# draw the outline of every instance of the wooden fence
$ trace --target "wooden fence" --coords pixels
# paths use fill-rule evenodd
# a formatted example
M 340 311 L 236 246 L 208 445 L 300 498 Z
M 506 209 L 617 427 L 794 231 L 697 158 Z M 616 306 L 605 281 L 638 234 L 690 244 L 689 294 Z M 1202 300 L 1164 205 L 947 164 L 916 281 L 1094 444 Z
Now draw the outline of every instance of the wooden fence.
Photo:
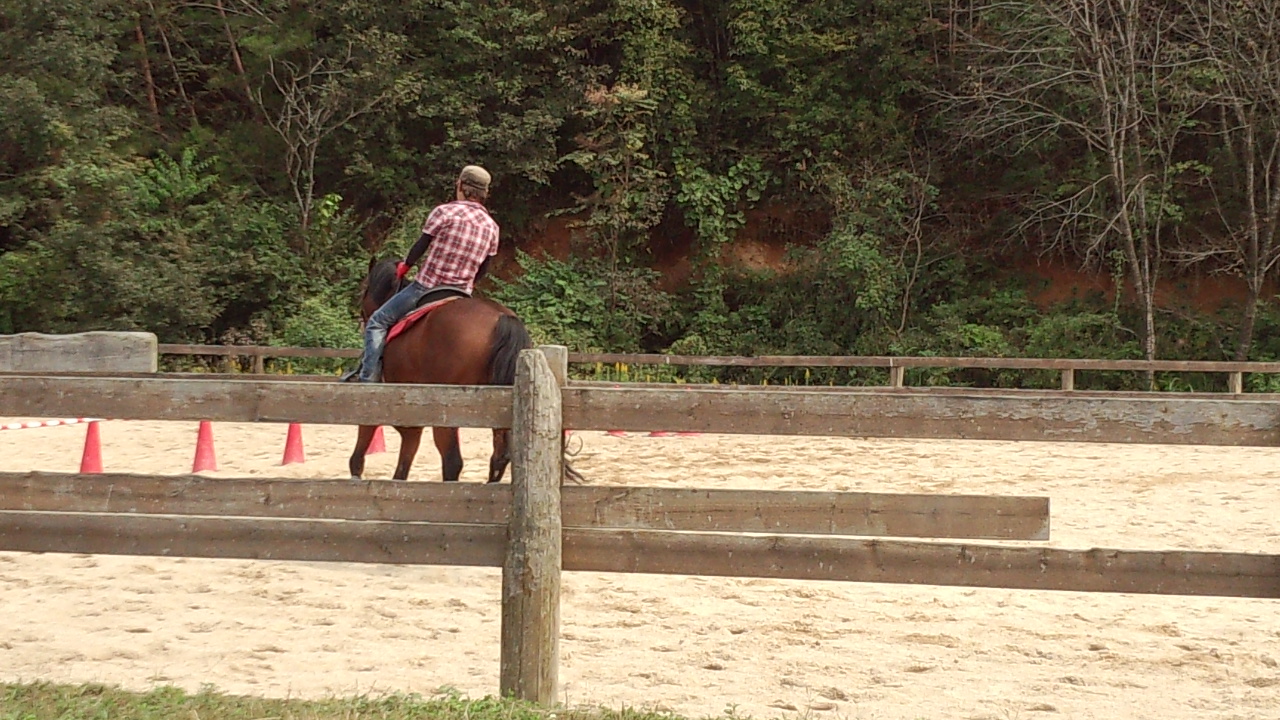
M 1128 360 L 1041 358 L 853 356 L 696 356 L 652 354 L 594 353 L 569 353 L 570 364 L 620 364 L 644 366 L 784 368 L 875 368 L 888 370 L 890 387 L 905 387 L 905 370 L 909 368 L 1023 370 L 1056 371 L 1060 376 L 1060 388 L 1065 391 L 1075 390 L 1075 373 L 1087 371 L 1187 372 L 1192 373 L 1226 374 L 1228 393 L 1239 394 L 1244 392 L 1245 373 L 1280 374 L 1280 362 L 1187 361 L 1177 360 Z M 264 374 L 266 358 L 352 359 L 360 356 L 360 349 L 336 348 L 159 344 L 159 355 L 252 358 L 253 373 Z
M 32 416 L 90 415 L 125 419 L 442 425 L 512 429 L 512 482 L 503 485 L 25 473 L 0 474 L 0 550 L 349 562 L 502 566 L 500 693 L 543 703 L 554 703 L 558 679 L 561 571 L 677 574 L 1076 591 L 1280 598 L 1280 556 L 1248 553 L 1047 548 L 1029 543 L 1049 539 L 1049 498 L 1039 497 L 711 490 L 634 487 L 563 486 L 563 430 L 683 430 L 715 433 L 1277 446 L 1280 442 L 1280 404 L 1254 396 L 1203 398 L 1163 396 L 996 395 L 989 393 L 912 394 L 873 388 L 854 391 L 619 388 L 562 384 L 568 362 L 563 347 L 521 353 L 515 387 L 368 385 L 225 378 L 0 376 L 1 413 Z M 1022 544 L 976 543 L 972 540 L 1017 541 Z

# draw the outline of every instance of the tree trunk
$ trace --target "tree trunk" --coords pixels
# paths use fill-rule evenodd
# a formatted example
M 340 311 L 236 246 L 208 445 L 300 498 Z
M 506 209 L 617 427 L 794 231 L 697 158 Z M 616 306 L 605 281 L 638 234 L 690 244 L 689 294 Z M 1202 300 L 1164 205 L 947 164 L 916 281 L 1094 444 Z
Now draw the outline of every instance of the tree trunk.
M 1142 301 L 1144 316 L 1143 340 L 1144 350 L 1144 358 L 1148 361 L 1154 361 L 1156 357 L 1156 334 L 1153 290 L 1149 289 L 1143 293 Z M 1145 372 L 1148 390 L 1155 390 L 1155 374 L 1153 370 Z
M 1247 284 L 1248 292 L 1243 311 L 1242 322 L 1240 327 L 1234 360 L 1241 362 L 1246 361 L 1251 349 L 1262 286 L 1262 278 L 1255 276 L 1251 276 Z
M 242 59 L 223 4 L 223 0 L 217 0 L 216 7 L 221 18 L 226 36 L 229 44 L 229 48 L 234 67 L 238 76 L 251 107 L 253 106 L 253 96 Z
M 158 134 L 162 132 L 161 120 L 159 111 L 155 84 L 148 53 L 146 39 L 140 18 L 135 21 L 135 35 L 141 53 L 140 62 L 146 88 L 149 106 L 152 113 L 155 130 Z

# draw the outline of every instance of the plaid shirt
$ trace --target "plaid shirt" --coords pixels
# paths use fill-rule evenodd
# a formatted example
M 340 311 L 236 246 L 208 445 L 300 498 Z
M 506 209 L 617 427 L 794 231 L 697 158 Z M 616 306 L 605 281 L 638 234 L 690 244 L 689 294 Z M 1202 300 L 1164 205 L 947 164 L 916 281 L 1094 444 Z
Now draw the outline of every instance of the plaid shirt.
M 488 257 L 497 253 L 499 240 L 499 228 L 483 205 L 470 201 L 453 201 L 436 207 L 427 218 L 421 231 L 433 237 L 416 279 L 427 288 L 445 285 L 463 288 L 469 293 L 473 291 L 476 274 L 481 263 Z

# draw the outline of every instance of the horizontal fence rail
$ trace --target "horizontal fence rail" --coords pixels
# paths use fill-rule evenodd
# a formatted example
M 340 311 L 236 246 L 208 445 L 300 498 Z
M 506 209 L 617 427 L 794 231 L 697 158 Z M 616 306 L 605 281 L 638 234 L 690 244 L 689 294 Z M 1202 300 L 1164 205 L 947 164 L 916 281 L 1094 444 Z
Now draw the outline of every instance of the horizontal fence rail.
M 838 537 L 768 536 L 564 527 L 562 570 L 704 576 L 719 576 L 1066 591 L 1280 598 L 1280 555 L 1189 551 L 1077 550 Z M 499 567 L 509 550 L 505 525 L 292 519 L 17 511 L 1 510 L 0 515 L 0 550 L 13 551 L 217 558 Z
M 907 494 L 844 492 L 569 486 L 561 489 L 563 527 L 652 530 L 979 539 L 1044 540 L 1049 539 L 1049 498 L 1043 497 Z M 162 477 L 126 474 L 84 475 L 33 472 L 0 474 L 0 510 L 214 516 L 505 525 L 511 520 L 511 485 L 274 479 L 210 479 L 197 476 Z
M 1043 370 L 1195 372 L 1241 372 L 1280 373 L 1280 362 L 1189 361 L 1173 360 L 1121 360 L 1099 359 L 894 356 L 695 356 L 654 354 L 583 353 L 570 353 L 570 363 L 584 363 L 686 366 L 846 368 L 953 368 Z
M 4 413 L 12 416 L 67 417 L 66 407 L 79 407 L 91 416 L 127 419 L 245 422 L 302 422 L 319 424 L 436 426 L 506 428 L 511 426 L 512 392 L 510 387 L 290 382 L 286 380 L 211 380 L 136 378 L 93 378 L 5 375 L 0 376 L 0 398 L 4 398 Z
M 1079 550 L 847 538 L 765 537 L 624 531 L 566 531 L 564 570 L 838 581 L 1043 590 L 1280 598 L 1280 555 L 1184 551 Z
M 744 434 L 947 439 L 1280 446 L 1280 403 L 1253 398 L 1091 397 L 1058 394 L 1038 396 L 1003 396 L 993 393 L 945 394 L 908 394 L 874 389 L 834 393 L 819 389 L 795 388 L 774 391 L 590 388 L 569 386 L 563 390 L 565 426 L 572 429 L 657 430 Z
M 861 388 L 833 392 L 823 388 L 753 389 L 699 388 L 621 388 L 569 385 L 560 389 L 565 427 L 572 430 L 675 431 L 760 435 L 1187 444 L 1246 446 L 1280 446 L 1280 404 L 1267 397 L 1185 397 L 1178 394 L 1105 396 L 1052 393 L 1017 394 L 983 391 L 940 393 Z M 214 380 L 52 377 L 0 375 L 0 396 L 5 399 L 5 413 L 16 416 L 63 417 L 82 414 L 123 419 L 191 420 L 508 428 L 512 418 L 512 389 L 503 387 L 324 383 L 281 380 Z
M 1043 498 L 607 487 L 563 487 L 564 570 L 942 585 L 1023 589 L 1280 598 L 1280 556 L 1245 553 L 1060 549 L 915 541 L 864 540 L 820 535 L 913 534 L 942 537 L 948 532 L 1010 537 L 1047 536 L 1047 499 Z M 119 475 L 86 476 L 45 473 L 0 473 L 0 548 L 18 551 L 498 567 L 504 563 L 513 488 L 504 485 L 237 479 Z M 744 533 L 781 532 L 765 536 Z
M 889 386 L 902 387 L 905 383 L 905 370 L 910 368 L 1054 371 L 1059 372 L 1062 390 L 1074 390 L 1076 371 L 1116 371 L 1226 373 L 1228 393 L 1244 393 L 1243 375 L 1247 373 L 1280 374 L 1280 362 L 1266 362 L 1035 358 L 880 356 L 702 356 L 619 353 L 569 353 L 568 361 L 573 364 L 619 364 L 647 366 L 774 368 L 879 368 L 889 370 Z M 169 355 L 253 358 L 253 372 L 263 373 L 265 358 L 351 359 L 360 357 L 361 350 L 356 348 L 335 348 L 158 344 L 158 354 Z
M 565 386 L 579 388 L 637 389 L 730 390 L 749 392 L 804 392 L 842 393 L 891 392 L 903 395 L 957 395 L 970 396 L 987 395 L 1032 398 L 1062 396 L 1058 390 L 1041 388 L 994 388 L 951 386 L 853 386 L 796 385 L 792 386 L 725 383 L 667 382 L 631 381 L 627 382 L 569 379 Z M 339 379 L 333 374 L 286 374 L 231 372 L 161 372 L 133 373 L 77 371 L 39 373 L 41 378 L 66 378 L 165 379 L 189 381 L 247 381 L 254 380 L 301 383 L 336 383 Z M 1209 391 L 1077 390 L 1072 392 L 1073 397 L 1168 399 L 1222 399 L 1225 393 Z M 1280 393 L 1256 392 L 1248 394 L 1250 400 L 1280 401 Z M 0 378 L 32 375 L 28 372 L 0 372 Z
M 705 356 L 653 354 L 569 352 L 570 364 L 609 364 L 736 367 L 953 368 L 1044 370 L 1195 372 L 1229 373 L 1234 372 L 1261 373 L 1280 373 L 1280 362 L 1203 361 L 1045 358 L 1010 358 L 947 356 Z M 165 344 L 158 344 L 158 353 L 164 355 L 342 359 L 360 357 L 360 348 L 338 348 Z

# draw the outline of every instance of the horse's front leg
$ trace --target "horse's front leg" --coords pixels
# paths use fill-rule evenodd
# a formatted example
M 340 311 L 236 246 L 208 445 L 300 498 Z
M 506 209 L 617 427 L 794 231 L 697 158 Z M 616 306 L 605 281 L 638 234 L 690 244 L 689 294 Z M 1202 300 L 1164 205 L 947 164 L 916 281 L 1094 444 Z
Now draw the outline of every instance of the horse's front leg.
M 460 449 L 459 428 L 438 428 L 433 428 L 433 436 L 436 447 L 441 457 L 443 478 L 444 482 L 454 482 L 458 480 L 463 467 L 463 461 Z
M 349 468 L 352 480 L 361 480 L 365 466 L 365 458 L 367 450 L 378 426 L 370 426 L 360 425 L 358 431 L 357 443 L 349 461 Z
M 423 428 L 419 427 L 395 427 L 401 438 L 401 445 L 397 465 L 392 478 L 398 480 L 407 480 L 408 474 L 419 447 Z

